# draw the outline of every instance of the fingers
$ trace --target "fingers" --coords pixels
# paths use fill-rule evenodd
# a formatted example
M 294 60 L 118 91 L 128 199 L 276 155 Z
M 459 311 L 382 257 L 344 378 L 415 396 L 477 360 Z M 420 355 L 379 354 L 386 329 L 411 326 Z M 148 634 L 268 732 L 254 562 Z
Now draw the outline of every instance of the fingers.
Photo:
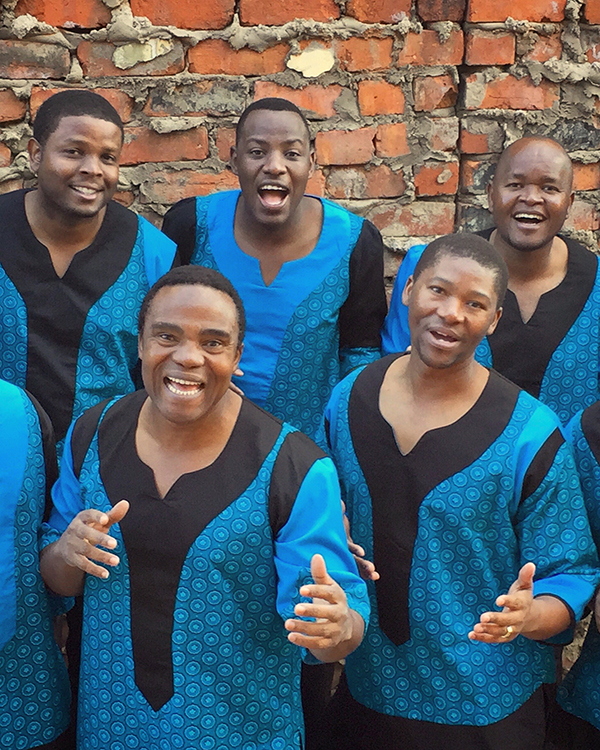
M 372 562 L 354 554 L 354 558 L 358 568 L 360 576 L 365 580 L 378 581 L 380 576 Z
M 122 499 L 106 514 L 108 517 L 108 522 L 106 525 L 109 529 L 113 524 L 118 523 L 122 520 L 127 513 L 130 506 L 127 500 Z
M 486 626 L 478 623 L 468 635 L 469 639 L 485 643 L 495 643 L 497 644 L 508 643 L 516 638 L 519 633 L 513 626 L 505 627 L 500 627 L 493 625 Z
M 329 585 L 334 583 L 333 579 L 329 576 L 323 556 L 319 554 L 314 554 L 311 560 L 311 575 L 316 585 Z M 301 594 L 304 596 L 320 596 L 320 594 Z M 302 587 L 306 589 L 310 587 Z
M 529 589 L 533 588 L 533 581 L 535 573 L 536 567 L 534 563 L 528 562 L 520 569 L 517 581 L 519 588 L 524 589 Z

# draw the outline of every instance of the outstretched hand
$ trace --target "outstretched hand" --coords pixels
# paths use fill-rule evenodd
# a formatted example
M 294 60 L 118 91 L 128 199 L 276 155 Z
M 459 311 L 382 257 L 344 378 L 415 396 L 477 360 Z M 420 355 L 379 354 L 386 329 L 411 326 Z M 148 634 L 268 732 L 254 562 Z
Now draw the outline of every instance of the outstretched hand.
M 469 639 L 489 643 L 506 643 L 515 639 L 525 628 L 530 615 L 533 602 L 533 581 L 535 573 L 535 565 L 529 561 L 520 569 L 517 580 L 512 584 L 507 594 L 499 596 L 496 600 L 496 605 L 503 608 L 501 612 L 486 612 L 481 615 L 480 620 L 469 634 Z
M 92 509 L 83 510 L 77 514 L 56 544 L 57 552 L 66 564 L 94 576 L 105 579 L 109 577 L 109 572 L 103 567 L 91 561 L 114 567 L 119 564 L 119 557 L 104 550 L 113 550 L 117 544 L 116 540 L 108 534 L 112 525 L 121 521 L 129 510 L 129 503 L 125 500 L 121 500 L 107 513 Z

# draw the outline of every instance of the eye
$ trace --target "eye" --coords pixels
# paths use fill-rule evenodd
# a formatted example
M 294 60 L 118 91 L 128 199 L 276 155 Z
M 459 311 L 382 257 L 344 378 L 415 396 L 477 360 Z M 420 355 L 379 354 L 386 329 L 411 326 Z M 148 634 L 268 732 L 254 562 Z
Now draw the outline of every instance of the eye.
M 522 187 L 522 184 L 518 182 L 511 182 L 507 184 L 506 187 L 513 189 L 518 189 Z
M 68 148 L 66 149 L 62 152 L 70 156 L 74 155 L 78 155 L 80 153 L 78 149 L 72 148 Z
M 204 343 L 204 347 L 209 350 L 214 351 L 218 351 L 224 347 L 224 343 L 219 340 L 210 340 Z
M 484 305 L 480 302 L 474 300 L 467 303 L 468 306 L 477 309 L 481 309 L 481 310 L 485 309 Z
M 429 290 L 435 294 L 443 294 L 445 290 L 441 287 L 436 285 L 431 285 L 430 287 L 429 285 Z
M 542 189 L 546 192 L 554 193 L 558 193 L 560 189 L 556 186 L 552 185 L 545 185 Z
M 298 151 L 294 150 L 293 150 L 285 152 L 288 158 L 297 159 L 301 157 L 301 155 Z
M 110 163 L 114 163 L 116 160 L 116 156 L 113 154 L 107 154 L 109 153 L 102 155 L 103 162 L 104 161 Z
M 249 155 L 253 157 L 254 158 L 259 158 L 263 155 L 263 151 L 262 150 L 257 148 L 254 148 L 249 151 Z
M 162 343 L 172 343 L 176 341 L 174 334 L 163 332 L 161 333 L 156 334 L 156 338 Z

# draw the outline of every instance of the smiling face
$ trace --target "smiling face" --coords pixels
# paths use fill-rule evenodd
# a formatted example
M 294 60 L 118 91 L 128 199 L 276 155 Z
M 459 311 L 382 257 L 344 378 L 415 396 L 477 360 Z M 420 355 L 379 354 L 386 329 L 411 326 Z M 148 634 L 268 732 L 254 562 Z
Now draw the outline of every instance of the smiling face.
M 118 161 L 122 145 L 121 131 L 114 123 L 87 115 L 62 117 L 55 131 L 51 132 L 43 147 L 34 139 L 30 140 L 29 149 L 31 166 L 38 176 L 38 189 L 45 205 L 61 215 L 71 218 L 85 218 L 95 216 L 110 201 L 116 189 L 119 175 Z
M 151 402 L 151 411 L 172 423 L 185 424 L 201 420 L 216 409 L 228 390 L 232 376 L 238 365 L 243 347 L 238 343 L 239 331 L 235 304 L 228 295 L 213 288 L 199 285 L 166 286 L 159 290 L 150 304 L 143 330 L 139 339 L 139 354 L 142 364 L 142 378 Z
M 443 254 L 435 264 L 424 269 L 416 279 L 410 276 L 403 293 L 403 302 L 409 307 L 409 322 L 412 349 L 427 366 L 438 369 L 447 368 L 472 358 L 476 348 L 484 336 L 493 332 L 501 315 L 497 297 L 494 271 L 484 267 L 471 258 L 464 258 Z
M 558 144 L 548 140 L 530 138 L 518 141 L 503 155 L 493 180 L 488 189 L 489 202 L 499 236 L 504 243 L 519 251 L 530 251 L 551 246 L 553 239 L 562 228 L 573 200 L 572 185 L 572 167 L 568 156 Z
M 292 218 L 304 196 L 307 182 L 314 169 L 314 154 L 306 127 L 298 114 L 288 111 L 277 111 L 258 109 L 249 114 L 231 154 L 231 167 L 239 179 L 245 211 L 257 223 L 268 226 L 281 226 Z

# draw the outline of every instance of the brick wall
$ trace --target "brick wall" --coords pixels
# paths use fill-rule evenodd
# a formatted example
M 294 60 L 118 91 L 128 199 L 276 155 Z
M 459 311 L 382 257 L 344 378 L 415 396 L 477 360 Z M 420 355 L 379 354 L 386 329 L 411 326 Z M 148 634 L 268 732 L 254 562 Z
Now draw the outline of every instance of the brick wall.
M 550 134 L 563 143 L 574 159 L 577 197 L 568 225 L 569 232 L 597 251 L 600 233 L 600 0 L 241 0 L 3 0 L 0 33 L 0 192 L 33 183 L 25 155 L 31 120 L 43 99 L 66 86 L 94 88 L 112 101 L 126 123 L 119 200 L 157 223 L 168 206 L 182 197 L 233 187 L 237 184 L 226 163 L 237 117 L 252 99 L 273 95 L 288 97 L 303 108 L 312 124 L 320 168 L 309 186 L 314 193 L 331 197 L 372 220 L 381 229 L 389 248 L 387 274 L 394 275 L 402 248 L 461 226 L 477 229 L 489 225 L 484 189 L 503 146 L 523 134 Z

